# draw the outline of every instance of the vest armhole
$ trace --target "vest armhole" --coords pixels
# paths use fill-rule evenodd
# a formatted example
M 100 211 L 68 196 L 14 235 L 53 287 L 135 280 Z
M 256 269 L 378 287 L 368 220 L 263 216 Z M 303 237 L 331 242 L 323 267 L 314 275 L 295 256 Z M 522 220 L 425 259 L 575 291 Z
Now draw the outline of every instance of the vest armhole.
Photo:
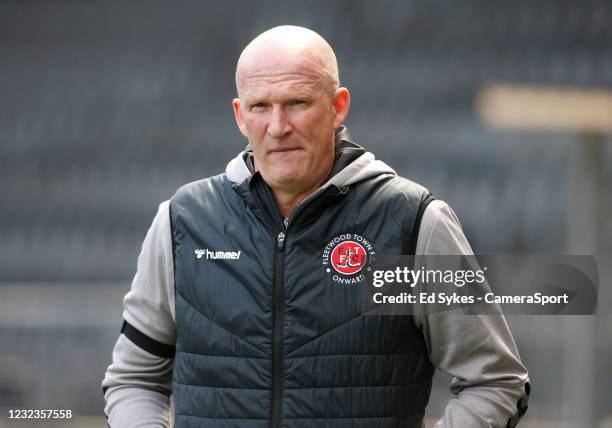
M 173 278 L 174 282 L 174 294 L 176 298 L 176 263 L 175 256 L 176 252 L 175 249 L 174 226 L 172 211 L 172 199 L 169 201 L 168 208 L 169 221 L 170 231 L 171 249 L 172 253 Z
M 418 240 L 418 236 L 423 215 L 425 210 L 430 203 L 435 199 L 430 192 L 425 197 L 421 202 L 415 219 L 413 228 L 412 232 L 410 245 L 408 253 L 410 255 L 415 255 Z

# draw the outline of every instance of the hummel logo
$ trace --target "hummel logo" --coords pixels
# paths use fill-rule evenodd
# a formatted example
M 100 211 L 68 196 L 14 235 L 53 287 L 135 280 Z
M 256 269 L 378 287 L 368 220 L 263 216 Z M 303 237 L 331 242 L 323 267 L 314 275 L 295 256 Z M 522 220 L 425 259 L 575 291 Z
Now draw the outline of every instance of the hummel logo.
M 207 260 L 227 259 L 232 260 L 239 260 L 241 251 L 235 252 L 230 251 L 226 252 L 220 251 L 211 251 L 207 249 L 195 249 L 194 252 L 197 259 L 201 259 L 205 256 Z

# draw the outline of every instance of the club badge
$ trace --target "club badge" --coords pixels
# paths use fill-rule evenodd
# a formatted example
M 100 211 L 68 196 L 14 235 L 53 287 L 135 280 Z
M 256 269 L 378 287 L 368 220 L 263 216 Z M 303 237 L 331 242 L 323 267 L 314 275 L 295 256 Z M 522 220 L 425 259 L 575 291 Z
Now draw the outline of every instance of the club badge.
M 361 235 L 346 233 L 337 236 L 330 240 L 323 250 L 322 259 L 322 264 L 327 273 L 331 275 L 334 282 L 349 285 L 359 283 L 365 279 L 365 275 L 374 259 L 375 253 L 372 243 Z

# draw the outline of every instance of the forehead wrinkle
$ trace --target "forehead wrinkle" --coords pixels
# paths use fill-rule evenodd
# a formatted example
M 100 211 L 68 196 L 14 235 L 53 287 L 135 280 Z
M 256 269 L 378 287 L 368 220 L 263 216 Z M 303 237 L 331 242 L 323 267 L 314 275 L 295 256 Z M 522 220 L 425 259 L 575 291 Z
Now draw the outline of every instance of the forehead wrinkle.
M 260 81 L 265 84 L 276 84 L 285 81 L 297 81 L 315 85 L 326 79 L 326 76 L 322 69 L 304 56 L 293 61 L 288 60 L 283 63 L 277 63 L 259 60 L 251 61 L 244 64 L 241 70 L 240 77 L 240 86 L 248 86 L 249 82 Z
M 243 83 L 244 90 L 252 90 L 256 91 L 257 89 L 274 91 L 276 89 L 286 88 L 290 89 L 295 88 L 299 89 L 304 88 L 311 91 L 315 88 L 319 88 L 323 78 L 319 76 L 306 76 L 299 74 L 279 74 L 275 75 L 263 74 L 257 74 L 253 75 L 245 76 Z

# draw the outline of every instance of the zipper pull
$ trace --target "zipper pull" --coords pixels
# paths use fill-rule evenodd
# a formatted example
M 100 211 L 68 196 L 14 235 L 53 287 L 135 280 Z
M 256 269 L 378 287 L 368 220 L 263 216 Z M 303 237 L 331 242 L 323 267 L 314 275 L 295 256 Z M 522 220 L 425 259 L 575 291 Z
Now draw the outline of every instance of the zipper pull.
M 285 233 L 284 232 L 280 232 L 277 239 L 277 249 L 280 251 L 282 251 L 284 247 L 285 235 Z

